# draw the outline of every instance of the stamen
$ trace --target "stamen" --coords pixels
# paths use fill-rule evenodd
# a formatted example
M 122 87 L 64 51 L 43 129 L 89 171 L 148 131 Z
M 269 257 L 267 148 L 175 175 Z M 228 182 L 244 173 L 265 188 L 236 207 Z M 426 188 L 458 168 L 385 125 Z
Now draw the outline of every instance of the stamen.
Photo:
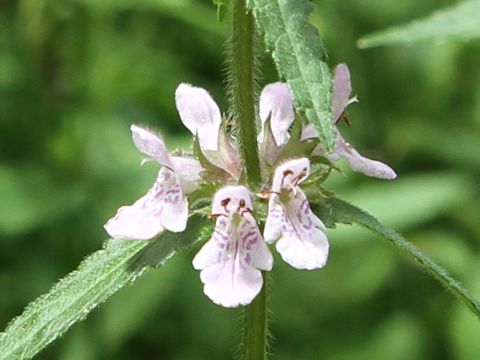
M 278 192 L 270 190 L 271 191 L 263 191 L 255 195 L 259 197 L 259 198 L 266 199 L 271 195 L 273 194 L 280 195 L 280 192 Z

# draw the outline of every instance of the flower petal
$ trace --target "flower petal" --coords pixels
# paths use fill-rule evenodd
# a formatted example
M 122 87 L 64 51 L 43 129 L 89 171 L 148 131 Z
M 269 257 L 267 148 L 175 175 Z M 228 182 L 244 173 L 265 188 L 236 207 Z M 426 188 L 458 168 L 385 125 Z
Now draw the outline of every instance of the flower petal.
M 344 140 L 342 136 L 338 132 L 335 154 L 346 159 L 353 171 L 362 173 L 368 176 L 390 180 L 395 179 L 397 176 L 394 170 L 387 165 L 381 162 L 367 158 L 358 153 L 351 145 Z
M 200 278 L 204 284 L 204 293 L 215 303 L 227 307 L 233 307 L 249 304 L 259 292 L 263 284 L 263 280 L 259 269 L 271 270 L 273 262 L 272 256 L 262 238 L 254 219 L 249 213 L 240 218 L 240 222 L 236 224 L 232 217 L 222 216 L 218 217 L 212 238 L 202 247 L 193 260 L 194 269 L 201 270 Z
M 132 205 L 119 208 L 115 216 L 107 221 L 104 227 L 108 234 L 113 238 L 120 238 L 140 240 L 147 240 L 153 238 L 158 235 L 164 230 L 158 217 L 153 215 L 154 213 L 152 208 L 147 215 L 145 210 L 142 210 L 143 204 L 148 203 L 148 195 L 145 195 Z
M 272 185 L 272 192 L 280 193 L 282 189 L 288 190 L 291 189 L 295 189 L 297 185 L 307 178 L 310 172 L 310 163 L 308 158 L 300 158 L 288 161 L 277 167 L 274 173 Z
M 151 239 L 157 235 L 165 229 L 175 232 L 179 232 L 185 229 L 188 216 L 188 205 L 183 196 L 179 181 L 174 172 L 166 167 L 162 167 L 155 183 L 148 193 L 136 201 L 133 205 L 121 207 L 115 216 L 108 221 L 104 226 L 109 235 L 115 238 L 125 238 L 143 240 Z
M 198 189 L 201 178 L 200 174 L 203 170 L 203 168 L 198 160 L 192 158 L 172 156 L 171 159 L 173 165 L 175 169 L 175 172 L 180 182 L 183 193 L 186 195 L 190 194 L 197 189 Z
M 395 179 L 397 176 L 394 170 L 384 163 L 364 157 L 343 138 L 337 128 L 336 131 L 336 142 L 335 151 L 329 154 L 321 143 L 312 151 L 312 155 L 322 156 L 333 162 L 337 161 L 343 158 L 346 160 L 353 171 L 362 173 L 368 176 L 390 180 Z
M 290 193 L 291 197 L 287 204 L 282 203 L 279 196 L 275 194 L 270 197 L 269 204 L 269 210 L 265 227 L 264 235 L 267 242 L 272 242 L 277 241 L 276 247 L 284 260 L 292 266 L 298 269 L 307 269 L 309 270 L 321 268 L 325 265 L 328 257 L 329 250 L 329 246 L 327 238 L 324 232 L 325 227 L 321 221 L 311 210 L 307 198 L 301 189 L 297 189 L 296 194 Z
M 212 212 L 217 218 L 215 229 L 211 239 L 203 246 L 193 259 L 194 268 L 201 271 L 200 277 L 204 285 L 204 292 L 214 303 L 227 307 L 233 307 L 249 304 L 260 291 L 263 281 L 260 270 L 271 270 L 273 263 L 273 258 L 261 235 L 254 218 L 250 213 L 252 204 L 248 190 L 242 186 L 228 186 L 221 189 L 215 194 L 212 206 Z
M 201 88 L 193 86 L 189 84 L 183 83 L 177 87 L 175 94 L 177 109 L 183 123 L 190 131 L 194 135 L 198 135 L 200 145 L 202 149 L 215 151 L 218 147 L 218 143 L 219 129 L 221 121 L 221 114 L 217 105 L 207 91 Z
M 273 136 L 277 145 L 280 146 L 284 144 L 288 141 L 289 137 L 288 129 L 294 120 L 295 116 L 293 104 L 293 99 L 288 85 L 285 83 L 276 82 L 278 83 L 267 84 L 262 91 L 260 98 L 260 103 L 259 107 L 260 117 L 262 124 L 262 129 L 259 135 L 259 142 L 263 142 L 263 136 L 265 123 L 270 115 L 270 124 Z
M 160 218 L 162 223 L 162 226 L 168 230 L 174 232 L 181 232 L 185 230 L 188 218 L 188 204 L 184 196 L 179 179 L 176 174 L 164 167 L 160 170 L 158 179 L 156 184 L 157 188 L 157 200 L 163 207 L 163 211 Z
M 149 130 L 134 124 L 131 127 L 133 141 L 138 150 L 152 158 L 161 164 L 161 165 L 166 166 L 173 170 L 173 168 L 170 157 L 164 142 L 162 138 L 157 134 Z M 142 163 L 149 160 L 147 159 L 142 162 Z
M 332 108 L 333 122 L 336 123 L 340 118 L 342 114 L 350 103 L 350 95 L 352 91 L 350 76 L 350 73 L 347 64 L 339 64 L 335 67 L 334 74 L 333 85 Z
M 268 210 L 267 216 L 264 228 L 264 238 L 267 244 L 271 244 L 278 240 L 282 235 L 282 227 L 285 221 L 286 214 L 285 209 L 283 205 L 279 200 L 277 194 L 272 194 L 269 199 Z
M 263 282 L 261 272 L 251 267 L 246 268 L 241 271 L 237 270 L 238 266 L 233 260 L 221 265 L 217 264 L 202 271 L 200 276 L 204 285 L 204 293 L 215 303 L 224 307 L 232 308 L 233 307 L 244 306 L 250 304 L 262 288 Z
M 261 235 L 255 220 L 250 213 L 246 213 L 243 217 L 243 221 L 240 223 L 239 230 L 239 235 L 242 248 L 245 254 L 244 261 L 248 264 L 257 269 L 269 271 L 273 268 L 273 257 Z

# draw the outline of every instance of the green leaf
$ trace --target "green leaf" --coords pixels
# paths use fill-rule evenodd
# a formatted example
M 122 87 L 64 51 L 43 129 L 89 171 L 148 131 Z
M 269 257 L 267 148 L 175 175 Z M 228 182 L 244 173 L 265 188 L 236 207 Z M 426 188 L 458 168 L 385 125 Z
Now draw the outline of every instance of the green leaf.
M 218 151 L 203 151 L 200 146 L 198 138 L 196 134 L 193 146 L 193 155 L 197 158 L 204 169 L 202 173 L 202 178 L 207 181 L 216 182 L 220 182 L 227 179 L 233 175 L 226 171 L 230 168 L 224 165 L 232 162 L 231 158 L 237 156 L 228 138 L 225 127 L 221 127 L 219 132 Z M 241 159 L 237 159 L 234 163 L 239 163 Z
M 314 125 L 319 135 L 320 140 L 325 144 L 328 150 L 333 150 L 334 144 L 334 125 L 332 121 L 331 107 L 332 79 L 328 65 L 321 60 L 325 57 L 325 51 L 317 30 L 310 24 L 308 19 L 313 6 L 308 0 L 251 0 L 249 4 L 253 12 L 266 46 L 272 53 L 273 58 L 280 74 L 288 83 L 293 93 L 297 109 L 303 112 L 310 123 Z
M 334 227 L 335 223 L 352 224 L 358 224 L 382 236 L 398 249 L 402 252 L 412 257 L 424 269 L 437 280 L 458 299 L 463 302 L 480 320 L 480 303 L 465 289 L 461 285 L 458 281 L 451 277 L 447 271 L 425 255 L 411 243 L 407 241 L 399 234 L 393 230 L 382 225 L 376 218 L 362 210 L 352 205 L 337 198 L 332 197 L 325 200 L 323 204 L 313 208 L 317 214 L 325 223 L 329 227 Z
M 287 143 L 282 147 L 281 151 L 276 160 L 274 166 L 276 166 L 287 159 L 297 157 L 309 157 L 318 144 L 318 139 L 309 139 L 301 141 L 302 126 L 302 122 L 298 119 L 296 119 L 293 124 L 291 131 L 291 136 Z
M 358 42 L 358 46 L 362 48 L 366 48 L 385 45 L 402 45 L 424 40 L 448 40 L 452 39 L 461 40 L 468 40 L 480 37 L 480 1 L 476 0 L 471 0 L 459 3 L 451 7 L 436 12 L 426 17 L 404 25 L 373 33 L 362 38 Z
M 178 249 L 182 249 L 198 241 L 205 241 L 211 234 L 211 223 L 203 221 L 197 215 L 189 219 L 188 229 L 182 233 L 172 233 L 166 232 L 156 240 L 150 241 L 124 240 L 117 239 L 109 240 L 103 249 L 96 252 L 88 257 L 80 264 L 79 268 L 60 281 L 47 293 L 28 305 L 23 314 L 12 321 L 4 332 L 0 334 L 0 359 L 28 359 L 33 357 L 46 346 L 65 332 L 75 323 L 82 320 L 95 308 L 124 286 L 130 284 L 147 270 L 151 266 L 157 267 L 163 265 Z
M 174 253 L 175 251 L 179 251 L 200 242 L 206 241 L 211 235 L 213 231 L 213 222 L 207 221 L 200 215 L 195 215 L 189 218 L 186 230 L 182 233 L 175 233 L 167 232 L 157 239 L 149 242 L 148 246 L 142 249 L 132 264 L 132 268 L 141 268 L 145 266 L 159 267 L 163 265 L 166 259 L 170 258 Z
M 143 272 L 143 269 L 129 269 L 128 265 L 134 255 L 145 246 L 147 242 L 128 240 L 110 240 L 102 250 L 96 252 L 85 259 L 81 264 L 78 269 L 56 284 L 47 294 L 40 297 L 28 306 L 22 315 L 15 319 L 0 336 L 0 359 L 22 359 L 31 358 L 47 345 L 63 333 L 76 322 L 85 318 L 88 313 L 127 283 L 132 281 Z

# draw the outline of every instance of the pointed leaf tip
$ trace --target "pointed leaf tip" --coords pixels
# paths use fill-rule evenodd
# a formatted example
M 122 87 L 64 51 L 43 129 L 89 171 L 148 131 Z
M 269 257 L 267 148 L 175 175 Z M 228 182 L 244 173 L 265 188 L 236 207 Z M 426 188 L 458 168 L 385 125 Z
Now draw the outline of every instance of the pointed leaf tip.
M 334 125 L 332 119 L 332 91 L 333 85 L 331 72 L 327 64 L 323 60 L 325 56 L 325 51 L 317 29 L 310 24 L 309 19 L 313 6 L 308 0 L 250 0 L 249 4 L 252 10 L 266 46 L 272 53 L 273 59 L 280 74 L 287 82 L 293 94 L 297 110 L 304 113 L 309 122 L 315 126 L 321 141 L 330 152 L 334 149 Z

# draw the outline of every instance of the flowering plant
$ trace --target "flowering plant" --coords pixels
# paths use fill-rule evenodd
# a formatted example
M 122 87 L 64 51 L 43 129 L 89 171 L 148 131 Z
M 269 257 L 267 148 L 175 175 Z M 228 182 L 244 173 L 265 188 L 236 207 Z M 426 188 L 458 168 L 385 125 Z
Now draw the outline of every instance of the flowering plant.
M 273 258 L 266 244 L 276 243 L 276 247 L 282 258 L 294 268 L 311 270 L 323 267 L 327 262 L 329 246 L 323 221 L 312 212 L 308 198 L 300 186 L 311 174 L 311 163 L 323 158 L 323 163 L 313 168 L 317 179 L 311 186 L 318 187 L 333 167 L 332 162 L 344 157 L 353 170 L 381 178 L 392 179 L 397 176 L 392 169 L 383 163 L 365 158 L 346 142 L 336 128 L 336 146 L 334 152 L 328 152 L 311 125 L 304 125 L 295 110 L 290 89 L 286 83 L 274 83 L 266 86 L 261 93 L 259 105 L 260 132 L 258 138 L 261 175 L 260 193 L 256 194 L 244 184 L 238 152 L 234 137 L 226 131 L 226 120 L 222 121 L 220 110 L 206 90 L 186 84 L 179 85 L 175 94 L 177 108 L 182 121 L 199 145 L 193 153 L 181 156 L 170 155 L 161 136 L 152 131 L 136 125 L 131 126 L 133 141 L 138 150 L 148 157 L 141 162 L 154 160 L 162 166 L 152 188 L 131 206 L 121 207 L 115 216 L 106 223 L 105 228 L 111 237 L 144 240 L 154 238 L 164 231 L 181 232 L 186 229 L 189 209 L 188 195 L 206 191 L 202 187 L 209 186 L 212 199 L 208 212 L 215 223 L 213 235 L 203 246 L 193 260 L 194 269 L 200 270 L 205 293 L 214 302 L 226 307 L 248 305 L 261 290 L 263 282 L 261 271 L 272 270 Z M 335 68 L 333 93 L 332 122 L 337 123 L 345 113 L 347 105 L 357 100 L 351 97 L 350 73 L 345 63 Z M 255 202 L 265 203 L 269 199 L 266 217 L 254 216 Z M 295 121 L 302 131 L 289 130 Z M 190 210 L 207 212 L 205 207 L 198 210 L 193 202 Z M 263 237 L 257 223 L 265 223 Z
M 365 157 L 347 142 L 340 131 L 342 120 L 349 120 L 346 108 L 357 100 L 351 94 L 350 72 L 345 64 L 338 65 L 333 72 L 324 60 L 326 52 L 318 32 L 309 22 L 313 2 L 308 0 L 213 0 L 218 6 L 220 19 L 230 8 L 232 33 L 228 55 L 228 98 L 231 106 L 224 117 L 207 90 L 187 84 L 180 84 L 175 91 L 176 106 L 182 122 L 192 135 L 191 149 L 169 152 L 163 137 L 151 129 L 134 124 L 131 129 L 134 144 L 144 157 L 142 163 L 153 161 L 161 166 L 153 185 L 145 195 L 130 205 L 121 207 L 104 226 L 110 237 L 104 247 L 86 258 L 78 269 L 60 281 L 45 295 L 32 302 L 0 335 L 0 359 L 18 359 L 31 358 L 125 285 L 130 284 L 153 267 L 164 264 L 175 252 L 198 244 L 200 248 L 192 260 L 193 268 L 199 271 L 205 294 L 215 303 L 225 307 L 245 307 L 243 346 L 245 359 L 266 359 L 268 351 L 268 272 L 275 268 L 270 244 L 274 244 L 279 256 L 293 268 L 306 270 L 321 269 L 327 264 L 330 249 L 328 234 L 338 224 L 358 224 L 380 235 L 403 253 L 412 258 L 480 318 L 480 303 L 441 267 L 393 230 L 387 228 L 366 212 L 338 198 L 324 188 L 324 182 L 337 167 L 337 162 L 345 160 L 353 171 L 381 179 L 394 179 L 397 175 L 388 165 Z M 271 55 L 281 81 L 266 85 L 257 97 L 259 40 Z

